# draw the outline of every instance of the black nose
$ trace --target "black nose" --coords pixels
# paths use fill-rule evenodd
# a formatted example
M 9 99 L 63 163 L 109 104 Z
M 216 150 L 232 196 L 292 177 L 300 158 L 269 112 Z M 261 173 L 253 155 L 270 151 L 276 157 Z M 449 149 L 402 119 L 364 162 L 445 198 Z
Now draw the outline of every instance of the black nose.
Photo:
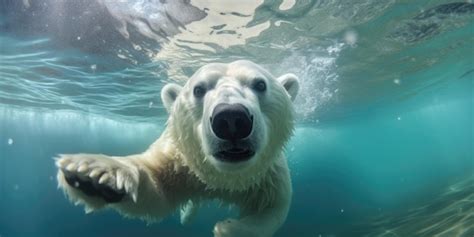
M 222 139 L 229 140 L 236 140 L 245 138 L 249 136 L 252 130 L 253 122 L 253 118 L 250 114 L 247 108 L 241 104 L 218 104 L 214 109 L 211 119 L 211 125 L 212 129 L 216 136 Z

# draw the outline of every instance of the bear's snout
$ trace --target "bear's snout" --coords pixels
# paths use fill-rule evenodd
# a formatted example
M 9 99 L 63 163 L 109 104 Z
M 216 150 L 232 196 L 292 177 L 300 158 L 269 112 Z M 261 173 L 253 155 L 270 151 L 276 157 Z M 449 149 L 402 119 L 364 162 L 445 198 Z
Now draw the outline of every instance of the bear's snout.
M 212 129 L 214 133 L 218 138 L 226 140 L 235 141 L 246 138 L 251 134 L 253 126 L 253 117 L 245 106 L 241 104 L 230 104 L 222 103 L 217 105 L 214 109 L 210 120 Z

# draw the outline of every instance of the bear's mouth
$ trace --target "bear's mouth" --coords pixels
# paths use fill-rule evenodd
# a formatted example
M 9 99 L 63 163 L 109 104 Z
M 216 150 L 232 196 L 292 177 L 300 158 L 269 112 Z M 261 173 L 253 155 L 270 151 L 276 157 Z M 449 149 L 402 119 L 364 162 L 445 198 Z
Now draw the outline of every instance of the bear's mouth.
M 218 152 L 214 154 L 214 157 L 219 160 L 227 162 L 239 162 L 248 160 L 255 155 L 255 151 L 251 149 L 247 148 L 231 148 L 229 149 L 223 150 Z

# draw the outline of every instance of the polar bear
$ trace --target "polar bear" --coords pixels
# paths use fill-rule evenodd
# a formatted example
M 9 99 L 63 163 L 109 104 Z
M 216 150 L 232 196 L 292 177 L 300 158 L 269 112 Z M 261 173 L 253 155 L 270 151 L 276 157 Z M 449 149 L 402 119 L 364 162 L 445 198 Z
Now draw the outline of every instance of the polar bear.
M 272 236 L 285 221 L 291 200 L 292 189 L 289 171 L 284 153 L 284 146 L 292 134 L 294 127 L 294 113 L 292 103 L 299 89 L 298 78 L 291 73 L 276 78 L 257 64 L 249 61 L 240 60 L 228 64 L 214 63 L 202 67 L 191 77 L 183 87 L 176 84 L 168 84 L 162 89 L 161 96 L 164 105 L 169 114 L 167 124 L 161 136 L 144 153 L 122 157 L 118 157 L 95 154 L 84 154 L 60 155 L 55 162 L 58 168 L 58 183 L 72 202 L 79 204 L 84 204 L 87 212 L 106 207 L 115 209 L 123 215 L 152 221 L 161 219 L 181 207 L 181 222 L 188 222 L 203 200 L 216 199 L 236 205 L 240 210 L 240 219 L 229 219 L 216 223 L 213 232 L 215 237 Z

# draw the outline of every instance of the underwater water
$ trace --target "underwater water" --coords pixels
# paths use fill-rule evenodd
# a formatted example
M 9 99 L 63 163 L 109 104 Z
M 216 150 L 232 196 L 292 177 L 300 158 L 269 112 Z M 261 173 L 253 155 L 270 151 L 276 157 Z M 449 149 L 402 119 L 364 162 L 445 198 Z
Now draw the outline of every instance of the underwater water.
M 239 59 L 248 59 L 258 63 L 276 75 L 291 72 L 300 77 L 301 91 L 295 101 L 297 120 L 294 136 L 286 148 L 293 183 L 293 199 L 288 219 L 275 236 L 355 237 L 360 236 L 417 236 L 474 237 L 474 93 L 474 4 L 469 1 L 413 0 L 368 0 L 346 1 L 334 0 L 230 1 L 180 0 L 176 1 L 40 0 L 0 0 L 0 237 L 33 236 L 211 236 L 214 224 L 230 215 L 235 216 L 236 210 L 212 202 L 202 207 L 193 223 L 182 227 L 177 214 L 155 224 L 124 218 L 110 209 L 86 215 L 82 206 L 72 205 L 58 188 L 53 157 L 62 153 L 100 153 L 112 155 L 128 155 L 144 151 L 160 134 L 168 116 L 160 100 L 160 90 L 168 82 L 184 83 L 195 70 L 209 62 L 229 62 Z

